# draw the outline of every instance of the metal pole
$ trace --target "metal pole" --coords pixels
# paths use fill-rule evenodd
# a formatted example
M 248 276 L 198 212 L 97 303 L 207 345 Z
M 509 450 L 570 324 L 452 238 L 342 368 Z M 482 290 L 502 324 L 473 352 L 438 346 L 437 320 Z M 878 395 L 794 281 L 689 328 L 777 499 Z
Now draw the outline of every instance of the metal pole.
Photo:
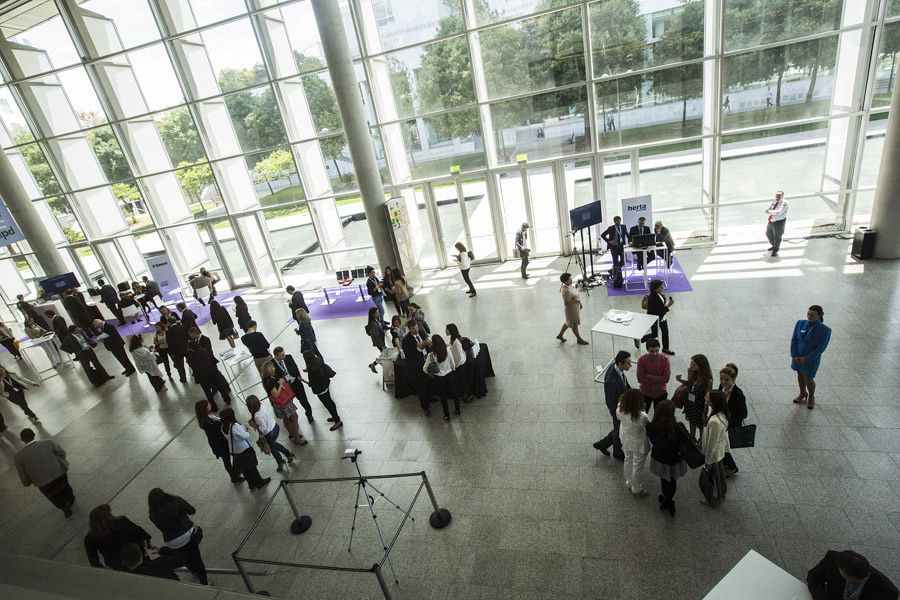
M 377 579 L 379 585 L 384 596 L 386 600 L 391 600 L 391 596 L 386 584 L 384 580 L 382 575 L 380 566 L 377 564 L 375 564 L 372 569 Z
M 235 563 L 237 569 L 249 593 L 254 594 L 255 592 L 248 575 L 243 568 L 240 561 L 237 557 L 237 553 L 233 553 L 232 557 Z
M 311 518 L 305 515 L 301 515 L 285 481 L 281 481 L 280 485 L 290 506 L 295 518 L 290 527 L 291 532 L 295 534 L 300 534 L 308 530 L 311 525 Z
M 434 510 L 430 517 L 429 522 L 432 527 L 436 529 L 442 528 L 449 524 L 452 517 L 450 512 L 446 509 L 440 508 L 438 504 L 429 481 L 425 472 L 422 470 L 421 475 Z

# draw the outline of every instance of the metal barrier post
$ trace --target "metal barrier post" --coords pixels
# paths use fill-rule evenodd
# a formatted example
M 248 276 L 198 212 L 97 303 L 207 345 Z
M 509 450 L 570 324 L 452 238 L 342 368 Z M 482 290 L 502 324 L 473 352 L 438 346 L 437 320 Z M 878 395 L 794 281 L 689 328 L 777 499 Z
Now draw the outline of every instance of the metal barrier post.
M 436 529 L 442 528 L 449 524 L 452 517 L 450 512 L 446 509 L 439 507 L 426 473 L 422 470 L 421 475 L 423 479 L 425 487 L 431 502 L 434 509 L 434 512 L 430 515 L 429 522 L 432 527 Z
M 302 534 L 311 527 L 311 518 L 305 515 L 301 515 L 291 494 L 286 483 L 283 480 L 280 484 L 295 517 L 294 521 L 291 524 L 290 529 L 293 534 Z
M 391 600 L 391 596 L 386 584 L 381 573 L 381 569 L 379 564 L 375 564 L 372 569 L 377 579 L 379 585 L 384 596 L 386 600 Z

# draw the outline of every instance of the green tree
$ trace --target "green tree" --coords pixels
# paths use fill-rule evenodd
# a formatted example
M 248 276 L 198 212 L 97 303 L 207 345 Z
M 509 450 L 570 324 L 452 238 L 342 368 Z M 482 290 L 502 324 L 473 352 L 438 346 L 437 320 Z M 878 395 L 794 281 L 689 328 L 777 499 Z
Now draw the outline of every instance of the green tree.
M 180 165 L 184 163 L 193 164 L 205 159 L 205 154 L 200 140 L 195 129 L 189 110 L 184 106 L 173 110 L 168 113 L 155 124 L 173 165 Z
M 414 114 L 413 97 L 411 85 L 411 75 L 406 67 L 404 63 L 392 57 L 387 57 L 387 64 L 388 72 L 397 110 L 399 116 L 409 116 Z
M 637 0 L 608 0 L 591 5 L 592 52 L 595 71 L 601 75 L 615 75 L 643 68 L 645 64 L 646 27 Z M 607 127 L 606 115 L 611 106 L 609 99 L 617 98 L 623 90 L 640 89 L 642 81 L 640 76 L 629 76 L 612 81 L 602 81 L 596 84 L 597 97 L 600 104 L 602 126 L 605 133 Z
M 309 75 L 302 78 L 304 90 L 314 126 L 319 134 L 325 134 L 342 130 L 342 124 L 336 99 L 333 91 L 326 81 L 317 75 Z M 339 178 L 343 179 L 344 175 L 340 171 L 338 159 L 342 154 L 345 145 L 343 136 L 339 135 L 320 140 L 320 148 L 325 157 L 332 160 Z M 305 66 L 308 71 L 315 64 L 319 64 L 319 60 L 312 57 L 305 57 L 297 52 L 298 65 Z
M 228 94 L 224 99 L 238 139 L 244 150 L 266 148 L 285 143 L 286 137 L 274 95 L 270 87 L 260 90 L 245 89 Z M 227 69 L 220 72 L 219 83 L 221 90 L 226 91 L 244 88 L 257 82 L 266 73 L 263 65 L 256 65 L 251 69 Z
M 99 126 L 106 124 L 106 118 L 95 112 L 80 112 L 77 116 L 81 122 L 87 126 L 97 127 L 86 132 L 87 138 L 106 177 L 109 182 L 118 182 L 132 177 L 130 170 L 111 128 Z
M 283 149 L 279 149 L 274 151 L 264 159 L 256 163 L 254 170 L 254 174 L 259 181 L 264 181 L 267 185 L 271 194 L 276 193 L 272 187 L 271 182 L 286 178 L 291 174 L 295 172 L 293 158 L 290 152 Z
M 180 185 L 190 199 L 190 204 L 200 203 L 201 210 L 206 210 L 202 200 L 202 193 L 204 188 L 213 183 L 214 179 L 210 166 L 207 164 L 203 164 L 190 167 L 190 163 L 186 162 L 179 163 L 178 167 L 189 167 L 175 171 Z
M 681 27 L 667 27 L 658 43 L 653 47 L 656 63 L 668 63 L 703 55 L 704 15 L 704 2 L 687 2 L 680 13 Z M 689 98 L 702 96 L 702 64 L 694 63 L 656 71 L 651 74 L 653 91 L 669 96 L 680 98 L 682 102 L 682 127 L 687 126 L 686 113 L 686 105 Z
M 37 144 L 33 144 L 34 138 L 30 131 L 26 130 L 20 130 L 14 133 L 13 138 L 16 144 L 28 144 L 20 146 L 19 150 L 43 194 L 46 195 L 61 194 L 61 189 L 44 156 Z M 71 212 L 66 204 L 65 212 Z
M 114 195 L 119 203 L 129 215 L 132 224 L 136 223 L 135 205 L 139 203 L 142 198 L 138 189 L 135 185 L 128 183 L 116 183 L 111 186 Z

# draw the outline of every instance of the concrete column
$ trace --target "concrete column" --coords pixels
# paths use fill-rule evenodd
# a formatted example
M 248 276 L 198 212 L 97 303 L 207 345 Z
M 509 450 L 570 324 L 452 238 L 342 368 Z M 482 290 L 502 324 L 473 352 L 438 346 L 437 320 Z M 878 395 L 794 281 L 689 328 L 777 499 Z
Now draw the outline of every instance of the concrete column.
M 0 195 L 12 216 L 25 236 L 26 240 L 33 250 L 36 258 L 44 271 L 47 277 L 63 274 L 69 271 L 33 203 L 18 178 L 10 161 L 5 152 L 0 149 Z
M 870 226 L 878 232 L 873 257 L 881 259 L 900 259 L 900 85 L 895 85 L 892 95 L 891 109 L 889 115 L 871 217 Z
M 329 72 L 362 197 L 367 222 L 380 266 L 397 265 L 398 261 L 394 251 L 389 227 L 383 206 L 386 202 L 369 129 L 343 23 L 338 0 L 312 0 L 312 6 Z

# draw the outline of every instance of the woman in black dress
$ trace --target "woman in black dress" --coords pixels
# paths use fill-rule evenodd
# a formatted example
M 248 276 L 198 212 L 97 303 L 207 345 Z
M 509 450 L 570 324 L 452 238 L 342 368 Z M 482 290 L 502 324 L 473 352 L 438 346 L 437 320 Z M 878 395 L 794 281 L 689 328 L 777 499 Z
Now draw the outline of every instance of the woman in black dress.
M 705 399 L 706 395 L 712 388 L 712 376 L 708 359 L 702 354 L 698 354 L 691 357 L 691 361 L 687 373 L 687 380 L 676 374 L 677 382 L 688 385 L 688 391 L 684 406 L 684 413 L 690 425 L 690 433 L 695 442 L 699 443 L 700 436 L 706 420 L 706 408 Z
M 330 366 L 324 363 L 322 359 L 316 355 L 311 351 L 304 351 L 303 356 L 306 366 L 304 371 L 308 373 L 308 384 L 313 392 L 315 393 L 331 415 L 326 421 L 334 423 L 329 429 L 333 431 L 343 426 L 343 424 L 337 412 L 335 404 L 330 395 L 330 381 L 336 374 Z
M 203 585 L 209 584 L 204 563 L 200 553 L 199 544 L 202 539 L 202 529 L 194 525 L 189 516 L 196 513 L 196 509 L 181 497 L 169 494 L 158 488 L 153 488 L 148 495 L 149 518 L 161 532 L 163 536 L 164 544 L 160 551 L 161 554 L 170 553 L 169 550 L 176 550 L 185 556 L 188 569 L 196 576 Z
M 109 568 L 122 571 L 126 570 L 122 564 L 120 558 L 121 549 L 125 544 L 133 543 L 139 546 L 146 559 L 148 549 L 152 548 L 150 541 L 151 537 L 149 533 L 126 517 L 113 515 L 109 504 L 101 504 L 92 510 L 89 517 L 89 530 L 84 539 L 84 547 L 89 561 L 92 566 L 100 568 Z M 103 561 L 99 561 L 102 555 Z
M 682 459 L 679 452 L 679 444 L 685 434 L 677 426 L 675 416 L 675 405 L 669 398 L 659 402 L 655 407 L 652 421 L 647 426 L 647 433 L 651 442 L 650 463 L 650 471 L 660 478 L 662 494 L 658 496 L 660 510 L 667 510 L 673 517 L 675 513 L 674 495 L 677 487 L 677 479 L 686 474 L 688 470 L 686 464 Z
M 733 363 L 728 363 L 719 373 L 719 384 L 718 389 L 726 395 L 729 419 L 728 431 L 742 427 L 748 413 L 745 395 L 735 382 L 738 372 L 737 366 Z M 726 452 L 723 461 L 724 472 L 726 477 L 730 477 L 739 471 L 731 452 Z
M 234 328 L 234 323 L 229 312 L 215 300 L 209 300 L 209 305 L 211 322 L 218 327 L 220 340 L 227 340 L 231 348 L 235 348 L 235 343 L 234 338 L 238 336 Z
M 383 273 L 383 291 L 386 299 L 392 301 L 398 314 L 402 314 L 402 310 L 396 294 L 396 291 L 394 287 L 396 279 L 396 272 L 391 266 L 386 266 Z
M 386 348 L 385 343 L 385 331 L 382 325 L 380 317 L 378 312 L 378 308 L 373 306 L 369 310 L 368 317 L 368 321 L 365 327 L 365 331 L 369 336 L 373 346 L 379 350 L 379 355 Z M 370 369 L 373 373 L 377 373 L 376 367 L 377 359 L 368 365 Z
M 226 471 L 229 475 L 232 482 L 237 483 L 244 481 L 243 477 L 233 469 L 232 462 L 227 443 L 221 430 L 221 421 L 217 416 L 211 413 L 211 406 L 208 400 L 200 400 L 195 403 L 195 412 L 199 427 L 203 430 L 206 435 L 209 446 L 215 457 L 222 459 Z
M 245 334 L 248 330 L 248 323 L 253 320 L 249 313 L 248 305 L 240 295 L 234 297 L 235 314 L 237 318 L 238 325 Z

